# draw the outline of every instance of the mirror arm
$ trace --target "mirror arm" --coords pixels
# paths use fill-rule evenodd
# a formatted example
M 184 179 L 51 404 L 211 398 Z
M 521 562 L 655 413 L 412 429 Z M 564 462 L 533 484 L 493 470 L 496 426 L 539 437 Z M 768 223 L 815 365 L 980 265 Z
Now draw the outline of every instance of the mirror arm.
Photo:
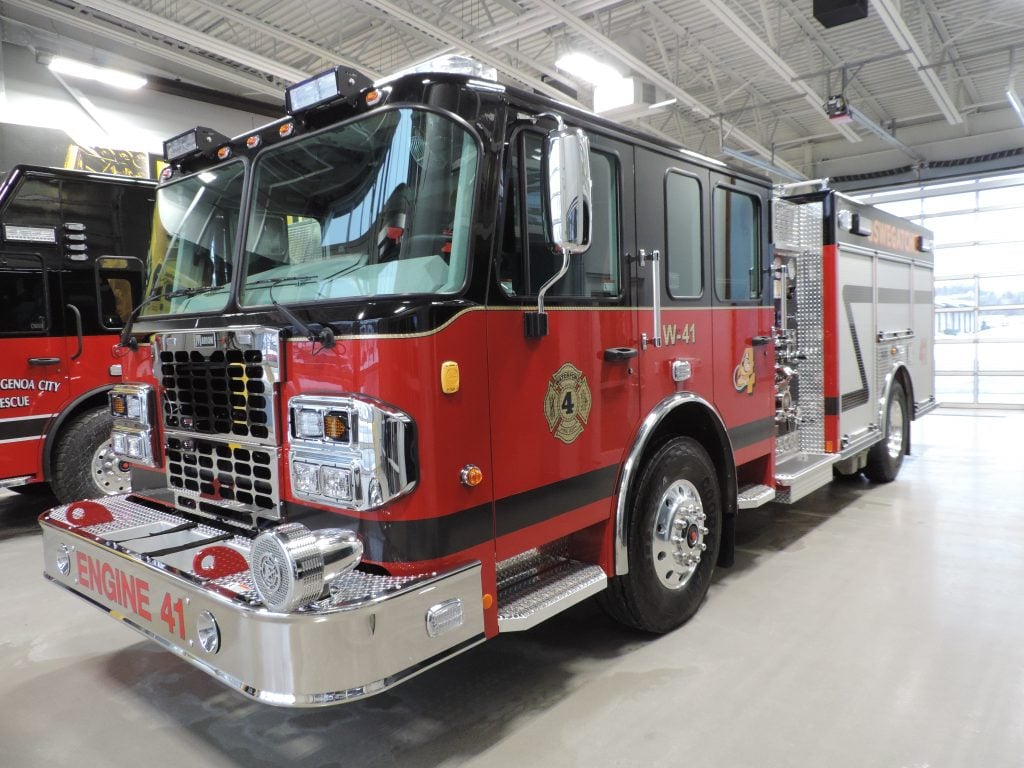
M 570 261 L 570 253 L 568 249 L 562 249 L 562 264 L 559 270 L 543 284 L 538 292 L 536 312 L 528 312 L 524 314 L 524 335 L 528 338 L 539 338 L 548 335 L 548 319 L 544 309 L 544 301 L 546 292 L 568 272 Z

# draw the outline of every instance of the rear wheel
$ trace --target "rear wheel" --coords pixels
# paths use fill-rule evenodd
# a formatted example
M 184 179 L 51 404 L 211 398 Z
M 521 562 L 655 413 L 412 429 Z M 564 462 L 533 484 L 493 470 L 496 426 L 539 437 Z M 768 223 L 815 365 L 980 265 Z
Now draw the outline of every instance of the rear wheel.
M 639 480 L 630 514 L 628 547 L 629 574 L 614 578 L 602 596 L 602 604 L 610 615 L 618 621 L 645 631 L 663 633 L 678 627 L 696 612 L 708 589 L 720 546 L 722 527 L 721 494 L 712 462 L 703 447 L 692 438 L 680 437 L 667 442 L 650 460 Z
M 129 468 L 114 455 L 111 440 L 112 419 L 105 408 L 87 412 L 74 418 L 63 427 L 54 451 L 54 464 L 51 484 L 55 495 L 61 503 L 131 492 Z
M 909 436 L 909 416 L 905 392 L 900 382 L 893 382 L 887 405 L 886 434 L 884 439 L 870 448 L 864 473 L 872 481 L 881 483 L 893 481 L 900 470 L 907 447 Z

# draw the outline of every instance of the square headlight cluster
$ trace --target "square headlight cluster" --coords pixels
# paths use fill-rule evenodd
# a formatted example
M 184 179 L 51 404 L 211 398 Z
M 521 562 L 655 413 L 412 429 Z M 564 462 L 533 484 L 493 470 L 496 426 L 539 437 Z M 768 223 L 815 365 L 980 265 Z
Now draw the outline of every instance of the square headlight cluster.
M 353 479 L 352 468 L 320 464 L 305 460 L 295 460 L 292 464 L 293 491 L 298 495 L 310 498 L 323 498 L 336 501 L 353 501 Z
M 357 394 L 336 395 L 296 395 L 288 403 L 290 447 L 288 458 L 292 492 L 299 498 L 357 510 L 373 509 L 411 491 L 416 483 L 416 457 L 414 425 L 407 414 L 385 403 Z
M 332 409 L 328 407 L 295 407 L 291 411 L 293 437 L 303 440 L 318 440 L 333 443 L 347 444 L 351 442 L 352 415 L 347 410 Z
M 155 467 L 154 437 L 151 422 L 153 410 L 153 388 L 147 385 L 120 384 L 113 387 L 109 394 L 110 412 L 113 418 L 112 448 L 115 455 L 126 461 Z

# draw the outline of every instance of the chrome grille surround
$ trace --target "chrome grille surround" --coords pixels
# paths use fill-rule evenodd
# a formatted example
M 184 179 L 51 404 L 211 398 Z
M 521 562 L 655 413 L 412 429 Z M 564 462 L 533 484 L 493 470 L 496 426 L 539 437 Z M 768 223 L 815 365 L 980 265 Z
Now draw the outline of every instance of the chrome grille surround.
M 281 511 L 279 434 L 275 416 L 275 387 L 282 375 L 281 341 L 279 330 L 258 326 L 210 330 L 175 331 L 157 334 L 154 340 L 154 374 L 160 384 L 160 416 L 163 427 L 168 487 L 177 509 L 254 528 L 260 519 L 280 521 Z
M 254 442 L 268 445 L 277 443 L 277 428 L 274 405 L 274 385 L 281 380 L 281 343 L 278 329 L 254 326 L 215 330 L 179 331 L 157 334 L 154 341 L 154 373 L 161 385 L 160 407 L 163 426 L 168 430 L 178 430 L 199 435 L 221 435 L 239 441 Z

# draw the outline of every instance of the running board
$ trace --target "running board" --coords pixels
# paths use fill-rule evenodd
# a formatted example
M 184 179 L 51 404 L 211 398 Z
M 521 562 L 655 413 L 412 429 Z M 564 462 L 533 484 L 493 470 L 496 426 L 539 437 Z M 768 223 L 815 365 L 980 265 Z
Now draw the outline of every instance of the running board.
M 831 482 L 833 476 L 832 467 L 840 457 L 836 454 L 799 453 L 777 464 L 775 476 L 776 484 L 781 487 L 775 499 L 782 503 L 792 503 Z
M 750 509 L 759 507 L 775 499 L 776 493 L 775 489 L 765 485 L 764 484 L 746 486 L 738 492 L 737 505 L 739 509 Z
M 498 599 L 498 625 L 501 632 L 526 630 L 604 589 L 607 584 L 607 576 L 600 566 L 577 561 L 533 550 L 499 563 L 497 569 Z

